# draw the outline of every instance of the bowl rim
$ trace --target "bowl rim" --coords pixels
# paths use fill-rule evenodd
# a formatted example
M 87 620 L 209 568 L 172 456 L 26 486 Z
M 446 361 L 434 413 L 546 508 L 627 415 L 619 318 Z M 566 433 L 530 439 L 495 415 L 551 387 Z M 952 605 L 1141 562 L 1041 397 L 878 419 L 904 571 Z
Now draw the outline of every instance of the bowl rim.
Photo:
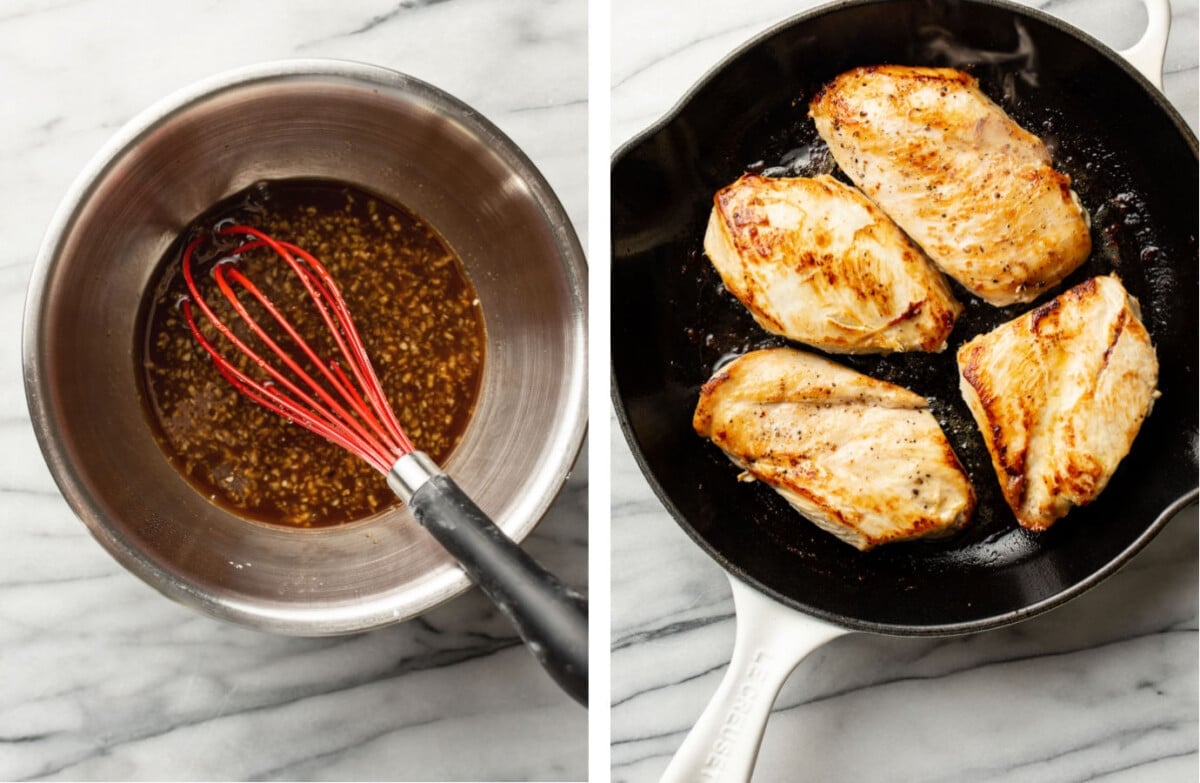
M 61 495 L 92 535 L 122 566 L 166 596 L 210 616 L 247 627 L 290 635 L 313 636 L 353 633 L 378 628 L 415 617 L 470 589 L 473 584 L 460 567 L 451 567 L 435 578 L 420 581 L 423 597 L 398 609 L 395 591 L 336 607 L 336 618 L 329 608 L 260 601 L 213 593 L 164 570 L 106 523 L 106 515 L 94 502 L 62 445 L 62 430 L 49 401 L 51 385 L 38 349 L 43 339 L 43 300 L 81 211 L 110 170 L 149 133 L 199 102 L 226 91 L 259 83 L 313 77 L 328 78 L 413 96 L 444 111 L 479 135 L 523 181 L 539 209 L 556 246 L 567 284 L 571 308 L 572 351 L 578 356 L 560 412 L 566 423 L 548 446 L 558 456 L 543 469 L 552 474 L 541 497 L 519 524 L 505 532 L 520 543 L 541 520 L 562 490 L 581 451 L 588 427 L 587 370 L 587 260 L 569 215 L 543 175 L 512 139 L 471 106 L 429 83 L 390 68 L 351 60 L 326 58 L 300 58 L 267 61 L 226 70 L 194 82 L 164 96 L 126 121 L 85 164 L 62 198 L 47 227 L 32 268 L 24 304 L 21 345 L 26 402 L 38 445 Z

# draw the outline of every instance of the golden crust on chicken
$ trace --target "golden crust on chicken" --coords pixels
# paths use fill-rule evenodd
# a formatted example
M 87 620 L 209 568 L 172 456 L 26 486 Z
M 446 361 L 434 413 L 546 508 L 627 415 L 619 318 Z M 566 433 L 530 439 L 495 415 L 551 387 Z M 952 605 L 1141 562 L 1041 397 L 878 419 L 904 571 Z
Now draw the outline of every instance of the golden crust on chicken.
M 871 353 L 942 350 L 961 308 L 938 270 L 887 216 L 855 189 L 827 176 L 775 179 L 748 174 L 716 193 L 703 246 L 727 288 L 766 330 L 835 353 Z
M 1157 395 L 1158 362 L 1151 340 L 1141 321 L 1138 306 L 1115 275 L 1090 279 L 1026 314 L 964 344 L 957 353 L 962 393 L 983 435 L 1004 496 L 1022 527 L 1043 531 L 1076 506 L 1085 505 L 1098 496 L 1128 452 Z
M 1018 125 L 980 90 L 975 78 L 955 69 L 884 65 L 853 69 L 834 78 L 810 103 L 810 115 L 841 170 L 919 245 L 942 270 L 989 303 L 999 306 L 1032 301 L 1077 268 L 1091 251 L 1087 216 L 1065 175 L 1055 170 L 1044 142 Z
M 901 387 L 870 378 L 816 355 L 789 348 L 776 348 L 747 353 L 719 370 L 702 388 L 692 423 L 697 434 L 708 438 L 744 471 L 741 477 L 765 482 L 810 521 L 860 550 L 895 541 L 948 535 L 966 524 L 975 506 L 974 489 L 923 397 Z

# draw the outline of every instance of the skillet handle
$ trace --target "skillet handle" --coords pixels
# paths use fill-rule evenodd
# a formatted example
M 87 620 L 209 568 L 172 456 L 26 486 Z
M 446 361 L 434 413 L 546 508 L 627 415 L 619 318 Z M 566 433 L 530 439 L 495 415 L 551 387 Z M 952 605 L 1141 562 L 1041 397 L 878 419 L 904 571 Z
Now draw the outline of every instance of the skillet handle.
M 750 780 L 767 720 L 779 689 L 798 663 L 812 651 L 847 631 L 786 608 L 730 576 L 737 619 L 736 639 L 731 664 L 712 699 L 668 766 L 660 783 L 743 783 Z
M 1158 89 L 1163 92 L 1163 67 L 1170 25 L 1170 7 L 1169 0 L 1142 0 L 1147 10 L 1148 24 L 1141 38 L 1129 48 L 1117 52 Z

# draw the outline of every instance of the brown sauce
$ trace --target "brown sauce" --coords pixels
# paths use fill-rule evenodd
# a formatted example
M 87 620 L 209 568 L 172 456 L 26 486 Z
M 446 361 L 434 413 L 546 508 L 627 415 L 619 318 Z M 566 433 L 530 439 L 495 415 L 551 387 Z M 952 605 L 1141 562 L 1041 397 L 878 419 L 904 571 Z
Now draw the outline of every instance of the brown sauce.
M 146 413 L 167 460 L 203 495 L 243 518 L 297 527 L 329 526 L 359 519 L 398 503 L 382 477 L 362 460 L 244 397 L 223 378 L 188 329 L 180 304 L 187 292 L 181 271 L 182 248 L 201 231 L 207 234 L 193 268 L 206 301 L 241 335 L 248 333 L 215 288 L 209 269 L 233 249 L 229 239 L 214 238 L 213 227 L 227 220 L 251 226 L 306 249 L 323 263 L 339 286 L 392 407 L 414 445 L 440 463 L 449 456 L 467 427 L 480 388 L 485 344 L 483 317 L 476 295 L 459 259 L 432 226 L 410 211 L 344 184 L 314 180 L 288 180 L 259 184 L 221 203 L 194 221 L 166 253 L 144 303 L 137 351 Z M 298 280 L 283 261 L 267 250 L 255 250 L 238 257 L 239 269 L 272 299 L 323 357 L 334 355 L 327 329 L 303 295 Z M 202 330 L 222 353 L 246 370 L 252 366 L 206 324 Z

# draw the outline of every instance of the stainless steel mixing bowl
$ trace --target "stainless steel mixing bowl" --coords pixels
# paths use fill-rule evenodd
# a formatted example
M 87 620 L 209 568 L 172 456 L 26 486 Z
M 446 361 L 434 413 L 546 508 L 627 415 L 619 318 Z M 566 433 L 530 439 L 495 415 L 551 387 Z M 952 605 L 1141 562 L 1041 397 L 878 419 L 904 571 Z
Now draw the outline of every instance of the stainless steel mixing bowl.
M 274 632 L 314 635 L 359 631 L 409 618 L 465 590 L 470 583 L 451 559 L 403 509 L 335 529 L 293 530 L 246 522 L 205 499 L 168 464 L 153 437 L 138 393 L 135 342 L 140 301 L 159 259 L 184 226 L 212 204 L 264 178 L 315 177 L 339 179 L 405 205 L 430 221 L 459 253 L 481 299 L 489 340 L 478 407 L 461 443 L 444 467 L 509 536 L 519 541 L 532 529 L 563 485 L 582 441 L 586 422 L 586 268 L 581 247 L 560 204 L 533 165 L 508 138 L 471 108 L 427 84 L 379 67 L 339 61 L 303 60 L 260 65 L 220 75 L 173 95 L 131 121 L 86 167 L 54 217 L 34 268 L 26 308 L 22 348 L 27 398 L 41 448 L 64 496 L 101 544 L 131 571 L 170 597 L 222 619 Z

